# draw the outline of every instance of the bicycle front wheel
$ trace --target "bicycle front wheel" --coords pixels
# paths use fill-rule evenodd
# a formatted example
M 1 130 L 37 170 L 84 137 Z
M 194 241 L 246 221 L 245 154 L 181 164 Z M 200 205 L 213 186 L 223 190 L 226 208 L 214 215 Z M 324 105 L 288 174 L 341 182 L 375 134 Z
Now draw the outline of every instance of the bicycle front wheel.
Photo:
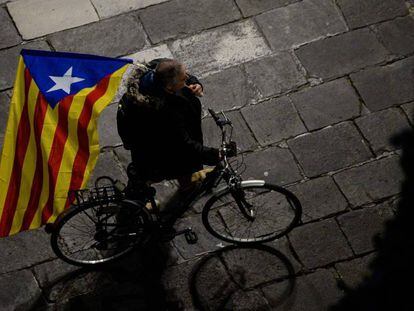
M 79 206 L 73 206 L 63 214 L 55 224 L 55 228 L 52 232 L 51 241 L 52 248 L 58 257 L 71 264 L 81 266 L 95 266 L 104 264 L 115 260 L 131 252 L 133 248 L 141 243 L 147 235 L 148 213 L 144 207 L 132 201 L 121 201 L 117 202 L 99 202 L 89 203 Z
M 203 223 L 207 230 L 214 236 L 224 241 L 239 244 L 250 244 L 261 243 L 273 240 L 285 235 L 299 223 L 302 211 L 301 204 L 294 194 L 284 188 L 261 181 L 243 181 L 239 190 L 242 194 L 244 203 L 240 204 L 240 195 L 236 199 L 233 191 L 228 188 L 216 194 L 208 201 L 203 209 L 202 216 Z

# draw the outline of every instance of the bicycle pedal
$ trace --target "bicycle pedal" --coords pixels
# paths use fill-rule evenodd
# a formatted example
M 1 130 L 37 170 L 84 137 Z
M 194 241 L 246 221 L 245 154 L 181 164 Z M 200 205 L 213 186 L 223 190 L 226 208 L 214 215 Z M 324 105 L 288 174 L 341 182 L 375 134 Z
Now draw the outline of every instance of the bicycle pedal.
M 113 184 L 115 189 L 121 192 L 125 190 L 126 186 L 126 185 L 119 180 L 115 180 L 114 184 Z
M 197 235 L 194 231 L 190 230 L 188 230 L 184 235 L 186 240 L 188 244 L 193 244 L 197 243 L 198 239 Z

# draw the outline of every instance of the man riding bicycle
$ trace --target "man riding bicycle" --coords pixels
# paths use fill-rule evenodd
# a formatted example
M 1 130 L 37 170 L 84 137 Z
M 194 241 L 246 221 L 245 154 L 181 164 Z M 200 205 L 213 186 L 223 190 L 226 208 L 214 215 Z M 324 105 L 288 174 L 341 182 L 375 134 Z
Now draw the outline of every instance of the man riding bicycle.
M 136 66 L 127 83 L 127 91 L 120 100 L 117 116 L 118 131 L 126 149 L 131 151 L 132 162 L 128 167 L 127 171 L 129 179 L 126 193 L 133 197 L 142 182 L 158 182 L 165 179 L 177 179 L 179 184 L 178 196 L 192 191 L 195 185 L 191 181 L 192 174 L 203 169 L 203 164 L 215 165 L 222 159 L 219 149 L 204 146 L 201 124 L 201 103 L 199 99 L 203 94 L 203 87 L 197 78 L 187 73 L 185 65 L 173 59 L 154 59 L 145 66 Z

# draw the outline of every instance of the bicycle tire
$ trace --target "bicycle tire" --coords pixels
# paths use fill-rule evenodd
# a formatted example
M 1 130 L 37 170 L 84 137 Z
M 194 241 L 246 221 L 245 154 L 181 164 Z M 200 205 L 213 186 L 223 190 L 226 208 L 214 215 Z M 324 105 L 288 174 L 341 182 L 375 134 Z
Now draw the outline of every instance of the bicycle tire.
M 121 258 L 130 253 L 134 248 L 143 243 L 148 234 L 148 224 L 150 220 L 150 216 L 146 208 L 133 201 L 124 200 L 117 202 L 108 202 L 104 204 L 100 202 L 86 203 L 79 206 L 73 205 L 59 217 L 54 226 L 51 236 L 51 246 L 56 255 L 64 261 L 73 265 L 82 266 L 94 266 L 103 265 Z M 99 222 L 105 220 L 104 217 L 113 223 L 106 222 L 106 229 L 107 237 L 103 228 L 99 227 Z M 82 241 L 82 236 L 87 237 L 87 242 L 82 245 L 80 249 L 76 249 Z M 128 219 L 129 223 L 121 223 L 120 219 Z M 92 243 L 90 247 L 86 247 L 86 243 Z M 77 225 L 85 227 L 77 228 Z
M 302 212 L 302 208 L 300 202 L 295 195 L 286 189 L 263 181 L 258 180 L 256 181 L 243 181 L 240 186 L 246 196 L 246 201 L 253 205 L 255 216 L 253 220 L 249 220 L 243 215 L 234 199 L 229 187 L 219 191 L 208 200 L 203 209 L 202 214 L 202 221 L 208 232 L 220 240 L 237 244 L 253 244 L 262 243 L 274 240 L 285 235 L 295 227 L 300 221 Z M 263 211 L 263 204 L 268 204 L 268 211 Z M 245 233 L 252 234 L 252 236 L 241 236 Z M 273 228 L 269 233 L 267 227 Z

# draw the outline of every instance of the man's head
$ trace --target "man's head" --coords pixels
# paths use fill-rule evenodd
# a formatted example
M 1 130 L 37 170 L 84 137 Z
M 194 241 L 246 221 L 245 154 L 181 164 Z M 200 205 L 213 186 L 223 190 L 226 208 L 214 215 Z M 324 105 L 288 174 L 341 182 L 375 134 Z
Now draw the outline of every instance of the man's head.
M 179 90 L 185 86 L 185 82 L 187 78 L 187 75 L 185 65 L 175 60 L 171 59 L 165 59 L 160 62 L 157 66 L 155 70 L 155 78 L 162 86 L 167 92 L 173 93 Z

